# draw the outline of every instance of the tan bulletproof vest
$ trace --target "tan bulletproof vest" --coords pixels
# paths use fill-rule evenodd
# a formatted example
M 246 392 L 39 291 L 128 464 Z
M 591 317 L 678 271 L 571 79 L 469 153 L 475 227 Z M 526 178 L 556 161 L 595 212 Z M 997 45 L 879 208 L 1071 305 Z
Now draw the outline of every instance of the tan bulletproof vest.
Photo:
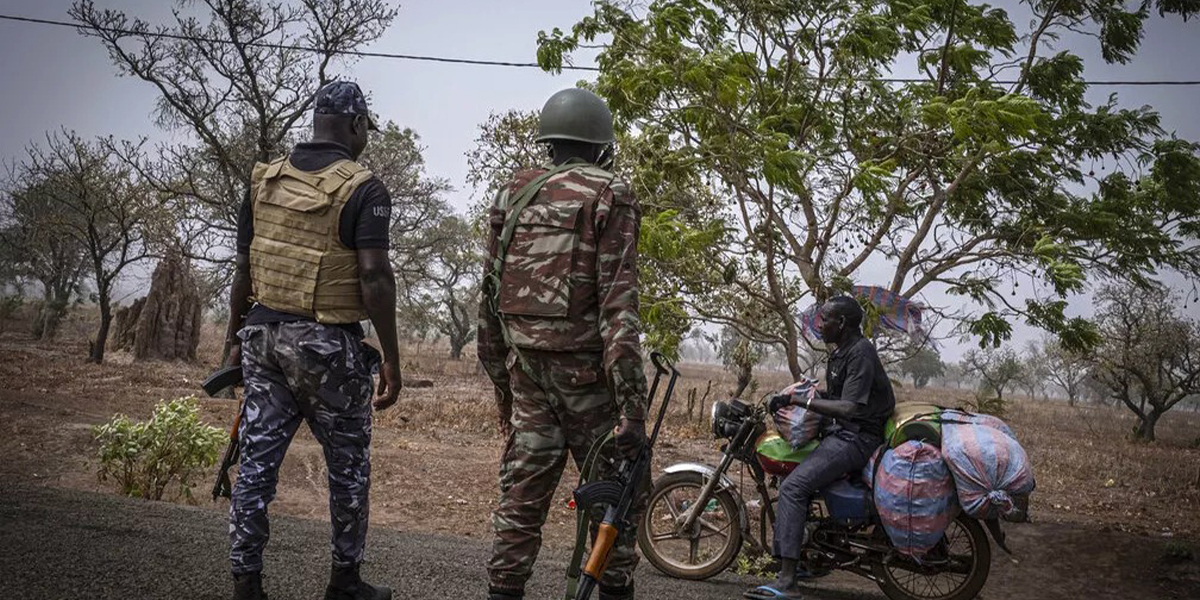
M 256 163 L 252 177 L 252 207 L 254 235 L 250 250 L 251 277 L 255 302 L 272 309 L 310 317 L 321 323 L 340 324 L 357 322 L 367 318 L 358 276 L 358 263 L 356 251 L 345 246 L 338 235 L 341 212 L 357 187 L 372 177 L 372 173 L 354 161 L 340 160 L 319 171 L 305 172 L 292 166 L 287 156 L 268 164 Z

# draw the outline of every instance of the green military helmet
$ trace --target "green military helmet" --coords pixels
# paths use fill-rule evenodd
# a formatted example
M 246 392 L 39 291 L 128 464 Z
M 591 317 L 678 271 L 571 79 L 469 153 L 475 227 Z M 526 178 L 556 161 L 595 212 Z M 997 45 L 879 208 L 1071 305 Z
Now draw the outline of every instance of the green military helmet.
M 612 114 L 603 99 L 590 91 L 580 88 L 570 88 L 559 91 L 550 97 L 541 111 L 537 141 L 569 140 L 600 144 L 612 144 L 615 140 Z

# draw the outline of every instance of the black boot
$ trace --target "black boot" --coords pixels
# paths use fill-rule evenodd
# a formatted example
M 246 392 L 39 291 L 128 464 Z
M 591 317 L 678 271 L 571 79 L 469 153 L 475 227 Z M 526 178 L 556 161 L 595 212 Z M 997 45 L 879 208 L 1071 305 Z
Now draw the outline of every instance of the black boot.
M 234 591 L 233 600 L 266 600 L 268 595 L 262 590 L 261 575 L 260 571 L 242 574 L 234 574 Z
M 523 600 L 524 596 L 523 591 L 507 590 L 499 590 L 489 587 L 489 591 L 488 600 Z
M 599 600 L 634 600 L 634 586 L 632 582 L 629 585 L 618 588 L 600 586 L 599 595 Z
M 391 600 L 392 592 L 389 588 L 373 586 L 363 581 L 359 574 L 359 564 L 352 567 L 333 567 L 331 571 L 331 578 L 325 594 L 325 600 Z

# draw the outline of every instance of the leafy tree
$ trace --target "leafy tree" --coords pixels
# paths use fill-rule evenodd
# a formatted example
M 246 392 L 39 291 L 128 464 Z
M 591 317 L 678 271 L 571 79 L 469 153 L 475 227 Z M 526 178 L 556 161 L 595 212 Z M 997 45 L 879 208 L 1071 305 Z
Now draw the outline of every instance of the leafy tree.
M 955 389 L 961 389 L 964 383 L 969 385 L 973 382 L 971 374 L 965 371 L 963 365 L 957 361 L 952 363 L 944 363 L 944 373 L 940 379 L 944 385 L 953 385 Z
M 3 215 L 0 219 L 0 261 L 3 265 L 5 283 L 15 283 L 19 288 L 26 279 L 36 281 L 42 286 L 42 301 L 31 327 L 32 334 L 39 339 L 51 339 L 57 335 L 58 326 L 72 301 L 78 299 L 83 290 L 83 280 L 89 273 L 89 262 L 85 247 L 73 238 L 49 235 L 58 216 L 56 205 L 50 200 L 53 181 L 40 180 L 30 181 L 23 179 L 25 169 L 16 169 L 0 199 Z
M 946 371 L 946 367 L 937 351 L 931 348 L 921 348 L 911 354 L 899 364 L 902 373 L 912 378 L 915 387 L 919 389 L 927 386 L 931 379 L 942 377 Z
M 1084 355 L 1066 349 L 1054 339 L 1044 338 L 1040 355 L 1045 364 L 1047 376 L 1051 382 L 1060 388 L 1066 393 L 1069 406 L 1074 406 L 1084 393 L 1085 380 L 1089 377 L 1090 364 Z
M 1098 291 L 1097 301 L 1100 306 L 1097 317 L 1104 341 L 1095 355 L 1095 375 L 1111 394 L 1137 416 L 1138 424 L 1134 432 L 1135 438 L 1150 441 L 1155 440 L 1155 428 L 1161 416 L 1189 396 L 1200 393 L 1200 323 L 1182 316 L 1178 312 L 1179 300 L 1165 288 L 1153 287 L 1148 290 L 1128 285 L 1109 285 Z
M 391 257 L 401 284 L 414 285 L 413 278 L 422 276 L 424 266 L 429 259 L 429 254 L 441 240 L 430 234 L 450 212 L 443 196 L 453 189 L 444 178 L 430 177 L 427 172 L 419 135 L 410 128 L 402 128 L 389 120 L 370 142 L 360 161 L 386 184 L 392 197 L 392 205 L 390 229 Z
M 1018 319 L 1053 332 L 1072 350 L 1098 343 L 1093 323 L 1065 315 L 1066 300 L 1093 274 L 1142 283 L 1162 266 L 1200 273 L 1200 246 L 1190 242 L 1200 230 L 1200 165 L 1195 144 L 1165 134 L 1152 108 L 1121 109 L 1115 96 L 1094 107 L 1085 102 L 1084 60 L 1070 51 L 1053 51 L 1052 40 L 1077 31 L 1096 36 L 1106 62 L 1126 62 L 1136 51 L 1150 10 L 1187 17 L 1199 10 L 1193 2 L 1148 1 L 1130 12 L 1119 1 L 1072 2 L 1033 0 L 1023 7 L 1033 19 L 1014 19 L 1004 10 L 962 0 L 895 0 L 872 2 L 665 0 L 648 4 L 596 1 L 594 12 L 566 32 L 557 29 L 539 34 L 539 63 L 555 72 L 583 45 L 603 40 L 595 89 L 608 100 L 618 120 L 657 153 L 653 164 L 676 182 L 698 177 L 720 202 L 715 212 L 735 231 L 703 256 L 711 277 L 685 287 L 694 315 L 719 323 L 747 313 L 757 320 L 738 323 L 739 329 L 787 350 L 792 374 L 800 376 L 801 333 L 793 317 L 795 306 L 847 289 L 867 261 L 890 265 L 889 289 L 908 298 L 937 287 L 968 301 L 952 316 L 984 346 L 1000 346 Z M 707 197 L 701 194 L 670 195 L 650 186 L 642 200 L 658 209 L 689 216 Z M 1050 295 L 1015 303 L 1002 283 L 1019 275 L 1051 290 Z M 731 295 L 761 310 L 730 310 L 721 300 Z M 711 269 L 731 264 L 723 281 L 712 281 Z M 892 73 L 916 73 L 912 81 L 885 81 Z
M 422 341 L 434 334 L 445 335 L 450 341 L 452 357 L 456 359 L 474 334 L 474 315 L 478 292 L 479 266 L 478 241 L 464 222 L 453 214 L 443 197 L 453 189 L 444 178 L 431 177 L 427 174 L 419 134 L 389 121 L 367 147 L 360 161 L 389 186 L 393 203 L 390 226 L 391 258 L 397 275 L 400 325 L 410 338 Z
M 1082 396 L 1092 403 L 1104 406 L 1114 406 L 1120 404 L 1119 400 L 1113 397 L 1110 391 L 1103 381 L 1098 376 L 1098 370 L 1089 365 L 1089 370 L 1081 385 L 1082 392 Z
M 480 266 L 483 262 L 482 249 L 466 219 L 448 214 L 429 229 L 428 234 L 433 242 L 414 285 L 407 287 L 404 303 L 409 304 L 408 315 L 416 309 L 426 308 L 424 320 L 428 326 L 447 337 L 450 345 L 450 357 L 455 360 L 461 359 L 463 348 L 474 338 L 482 277 Z
M 994 393 L 996 402 L 1002 407 L 1004 403 L 1004 391 L 1012 386 L 1022 374 L 1023 366 L 1021 360 L 1010 348 L 994 349 L 971 350 L 963 357 L 962 368 L 965 373 L 978 376 L 981 381 L 983 393 Z
M 736 383 L 731 396 L 738 398 L 749 388 L 753 394 L 754 383 L 753 370 L 764 358 L 766 351 L 765 345 L 754 341 L 731 326 L 725 326 L 720 332 L 719 336 L 711 341 L 727 370 L 736 376 Z
M 478 126 L 479 133 L 475 140 L 475 146 L 466 153 L 468 168 L 466 183 L 473 189 L 477 204 L 472 211 L 474 217 L 484 214 L 491 205 L 492 194 L 508 183 L 516 172 L 532 168 L 549 160 L 547 145 L 535 142 L 538 129 L 538 112 L 511 109 L 501 113 L 492 112 L 486 121 Z
M 136 145 L 125 145 L 123 153 L 159 191 L 168 195 L 178 209 L 184 245 L 195 257 L 217 265 L 226 276 L 232 263 L 238 209 L 248 187 L 252 165 L 281 155 L 293 143 L 296 129 L 306 121 L 315 90 L 335 78 L 336 70 L 346 64 L 343 52 L 359 49 L 381 37 L 398 10 L 382 0 L 295 0 L 278 2 L 261 0 L 176 0 L 175 24 L 157 27 L 117 10 L 99 8 L 90 0 L 74 2 L 69 14 L 81 24 L 80 33 L 100 40 L 120 75 L 135 77 L 153 85 L 158 95 L 155 122 L 162 128 L 183 134 L 192 141 L 161 146 L 151 159 Z M 168 38 L 123 34 L 119 30 L 168 34 Z
M 40 220 L 34 230 L 38 235 L 83 249 L 100 314 L 99 328 L 89 351 L 89 360 L 98 363 L 103 361 L 112 315 L 112 293 L 114 286 L 128 266 L 155 255 L 155 243 L 164 239 L 163 213 L 157 199 L 128 166 L 116 158 L 111 145 L 102 141 L 88 142 L 70 132 L 48 136 L 45 147 L 29 146 L 26 160 L 17 167 L 18 179 L 36 184 L 38 202 L 44 203 L 46 219 Z
M 1015 382 L 1027 395 L 1033 401 L 1038 401 L 1038 394 L 1045 391 L 1046 384 L 1050 377 L 1044 346 L 1032 340 L 1026 344 L 1021 356 L 1022 367 L 1021 374 Z

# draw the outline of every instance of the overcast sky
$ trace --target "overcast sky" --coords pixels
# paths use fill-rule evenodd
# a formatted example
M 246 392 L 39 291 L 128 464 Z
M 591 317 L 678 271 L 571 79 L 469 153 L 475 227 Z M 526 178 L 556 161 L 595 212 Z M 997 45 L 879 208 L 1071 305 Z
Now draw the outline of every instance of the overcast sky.
M 96 40 L 83 38 L 71 29 L 0 20 L 0 108 L 0 158 L 6 162 L 20 157 L 26 144 L 61 126 L 87 136 L 111 134 L 123 139 L 145 136 L 164 140 L 149 118 L 156 95 L 150 85 L 135 79 L 117 77 L 109 58 Z M 447 178 L 458 188 L 449 200 L 457 207 L 466 207 L 471 191 L 462 185 L 467 167 L 464 153 L 471 148 L 478 126 L 493 111 L 539 108 L 547 96 L 589 74 L 578 71 L 556 76 L 538 70 L 459 65 L 367 58 L 353 64 L 345 75 L 358 81 L 371 97 L 372 107 L 381 117 L 415 129 L 421 135 L 430 174 Z M 404 3 L 394 24 L 370 51 L 529 62 L 535 61 L 537 31 L 558 26 L 566 29 L 591 11 L 589 0 L 526 0 L 503 2 L 492 0 L 423 0 Z M 1155 19 L 1148 22 L 1146 39 L 1132 64 L 1108 66 L 1100 60 L 1096 41 L 1084 38 L 1064 40 L 1062 45 L 1084 55 L 1088 79 L 1200 79 L 1200 23 Z M 1091 88 L 1090 97 L 1094 103 L 1117 91 L 1123 104 L 1133 106 L 1149 104 L 1161 112 L 1165 128 L 1188 140 L 1200 139 L 1200 87 Z M 43 18 L 65 19 L 71 0 L 6 0 L 0 4 L 0 13 Z M 99 7 L 120 9 L 153 23 L 170 23 L 172 3 L 165 0 L 95 0 Z M 1072 304 L 1077 313 L 1090 309 L 1085 297 Z M 863 271 L 859 279 L 869 283 L 875 267 Z M 939 303 L 946 298 L 935 295 L 928 300 Z M 1188 313 L 1200 316 L 1195 304 Z M 956 344 L 949 355 L 959 354 Z

